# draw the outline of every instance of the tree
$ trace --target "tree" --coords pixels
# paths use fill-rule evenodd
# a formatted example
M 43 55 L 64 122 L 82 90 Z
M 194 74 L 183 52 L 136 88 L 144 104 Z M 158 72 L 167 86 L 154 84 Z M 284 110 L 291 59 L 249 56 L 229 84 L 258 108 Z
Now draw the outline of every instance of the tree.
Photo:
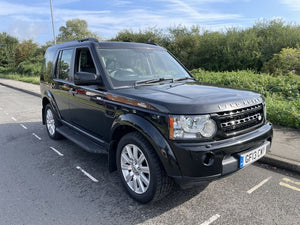
M 4 32 L 2 33 L 0 33 L 0 44 L 1 42 L 0 51 L 0 67 L 4 67 L 6 68 L 10 67 L 14 67 L 15 65 L 14 57 L 16 48 L 18 43 L 18 40 Z
M 38 48 L 38 45 L 31 40 L 24 40 L 23 42 L 17 45 L 15 55 L 15 61 L 17 66 L 22 62 L 29 59 L 31 57 L 33 57 Z
M 279 74 L 294 73 L 300 75 L 300 49 L 298 48 L 283 48 L 278 54 L 274 54 L 273 58 L 269 61 L 265 63 L 263 68 L 264 72 L 268 72 L 276 75 Z
M 62 42 L 74 40 L 91 37 L 97 38 L 99 40 L 100 38 L 96 33 L 92 32 L 88 29 L 88 25 L 87 21 L 79 19 L 74 19 L 66 21 L 66 25 L 59 28 L 59 32 L 60 32 L 57 37 L 57 41 L 60 42 Z

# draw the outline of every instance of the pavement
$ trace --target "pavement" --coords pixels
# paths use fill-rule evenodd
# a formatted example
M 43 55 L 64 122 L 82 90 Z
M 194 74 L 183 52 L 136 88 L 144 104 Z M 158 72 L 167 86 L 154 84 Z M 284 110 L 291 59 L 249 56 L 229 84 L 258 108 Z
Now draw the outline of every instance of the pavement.
M 260 162 L 264 163 L 283 169 L 292 171 L 300 174 L 300 129 L 296 129 L 279 126 L 274 125 L 274 134 L 272 146 L 271 151 L 266 154 L 260 161 Z M 0 85 L 1 85 L 31 94 L 31 95 L 40 96 L 40 85 L 31 84 L 23 82 L 0 78 Z

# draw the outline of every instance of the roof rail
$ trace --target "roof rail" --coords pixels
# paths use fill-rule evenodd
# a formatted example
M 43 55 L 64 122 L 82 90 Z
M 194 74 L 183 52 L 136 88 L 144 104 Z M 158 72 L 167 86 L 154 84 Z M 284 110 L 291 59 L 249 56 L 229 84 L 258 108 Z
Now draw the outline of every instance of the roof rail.
M 83 42 L 88 41 L 97 42 L 99 41 L 95 38 L 85 38 L 77 40 L 79 42 Z

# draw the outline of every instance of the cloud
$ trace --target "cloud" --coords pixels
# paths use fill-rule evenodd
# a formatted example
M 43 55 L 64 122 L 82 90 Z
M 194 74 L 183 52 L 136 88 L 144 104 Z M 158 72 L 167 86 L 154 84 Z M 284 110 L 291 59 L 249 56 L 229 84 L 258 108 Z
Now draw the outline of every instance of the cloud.
M 300 11 L 300 1 L 298 0 L 281 0 L 281 3 L 286 5 L 291 9 L 289 10 L 296 11 Z
M 137 30 L 155 26 L 159 28 L 164 28 L 181 24 L 186 26 L 199 25 L 215 25 L 219 23 L 223 25 L 227 20 L 229 25 L 235 20 L 243 18 L 240 14 L 235 14 L 218 12 L 212 9 L 207 9 L 207 5 L 211 4 L 211 2 L 230 2 L 235 0 L 191 0 L 187 1 L 179 0 L 153 1 L 150 5 L 148 1 L 135 2 L 134 5 L 132 1 L 126 0 L 114 0 L 109 4 L 99 4 L 100 11 L 95 7 L 91 10 L 72 9 L 66 8 L 71 2 L 74 7 L 79 0 L 63 0 L 61 1 L 53 2 L 53 7 L 56 35 L 60 26 L 65 25 L 66 20 L 77 18 L 83 19 L 87 21 L 91 31 L 99 33 L 100 36 L 107 39 L 116 35 L 118 31 L 125 29 L 130 29 Z M 48 40 L 52 38 L 51 20 L 50 13 L 49 3 L 30 4 L 22 4 L 5 1 L 0 1 L 0 16 L 1 22 L 0 27 L 0 31 L 6 26 L 2 24 L 8 24 L 10 34 L 11 34 L 21 39 L 29 37 L 39 41 L 39 36 L 48 37 Z

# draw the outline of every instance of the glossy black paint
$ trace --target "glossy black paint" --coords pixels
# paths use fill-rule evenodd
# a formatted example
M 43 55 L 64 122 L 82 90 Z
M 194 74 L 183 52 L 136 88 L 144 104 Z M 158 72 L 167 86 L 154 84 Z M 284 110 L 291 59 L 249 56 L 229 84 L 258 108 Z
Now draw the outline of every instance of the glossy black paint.
M 127 133 L 134 131 L 138 131 L 145 136 L 155 150 L 167 174 L 178 180 L 187 180 L 198 181 L 214 179 L 222 176 L 224 160 L 230 157 L 237 157 L 237 153 L 247 150 L 260 145 L 265 141 L 272 141 L 272 126 L 264 120 L 259 127 L 244 134 L 220 140 L 220 139 L 197 141 L 175 141 L 169 139 L 169 116 L 184 114 L 212 114 L 224 111 L 224 105 L 233 109 L 237 107 L 237 103 L 249 99 L 262 99 L 258 93 L 201 85 L 191 80 L 179 82 L 114 89 L 107 78 L 103 65 L 96 52 L 95 48 L 152 48 L 167 51 L 159 46 L 146 44 L 111 42 L 97 42 L 93 40 L 80 42 L 76 41 L 56 45 L 48 49 L 46 55 L 50 56 L 41 75 L 41 93 L 43 101 L 43 108 L 50 102 L 64 125 L 93 141 L 104 146 L 102 150 L 108 152 L 110 170 L 115 169 L 115 156 L 116 146 L 121 137 Z M 96 73 L 92 80 L 99 80 L 99 84 L 85 85 L 74 84 L 74 67 L 71 68 L 69 81 L 55 79 L 56 63 L 59 50 L 73 48 L 76 52 L 76 48 L 89 48 L 96 67 Z M 206 165 L 203 161 L 207 152 L 215 157 L 212 165 Z M 251 106 L 258 103 L 246 103 Z

